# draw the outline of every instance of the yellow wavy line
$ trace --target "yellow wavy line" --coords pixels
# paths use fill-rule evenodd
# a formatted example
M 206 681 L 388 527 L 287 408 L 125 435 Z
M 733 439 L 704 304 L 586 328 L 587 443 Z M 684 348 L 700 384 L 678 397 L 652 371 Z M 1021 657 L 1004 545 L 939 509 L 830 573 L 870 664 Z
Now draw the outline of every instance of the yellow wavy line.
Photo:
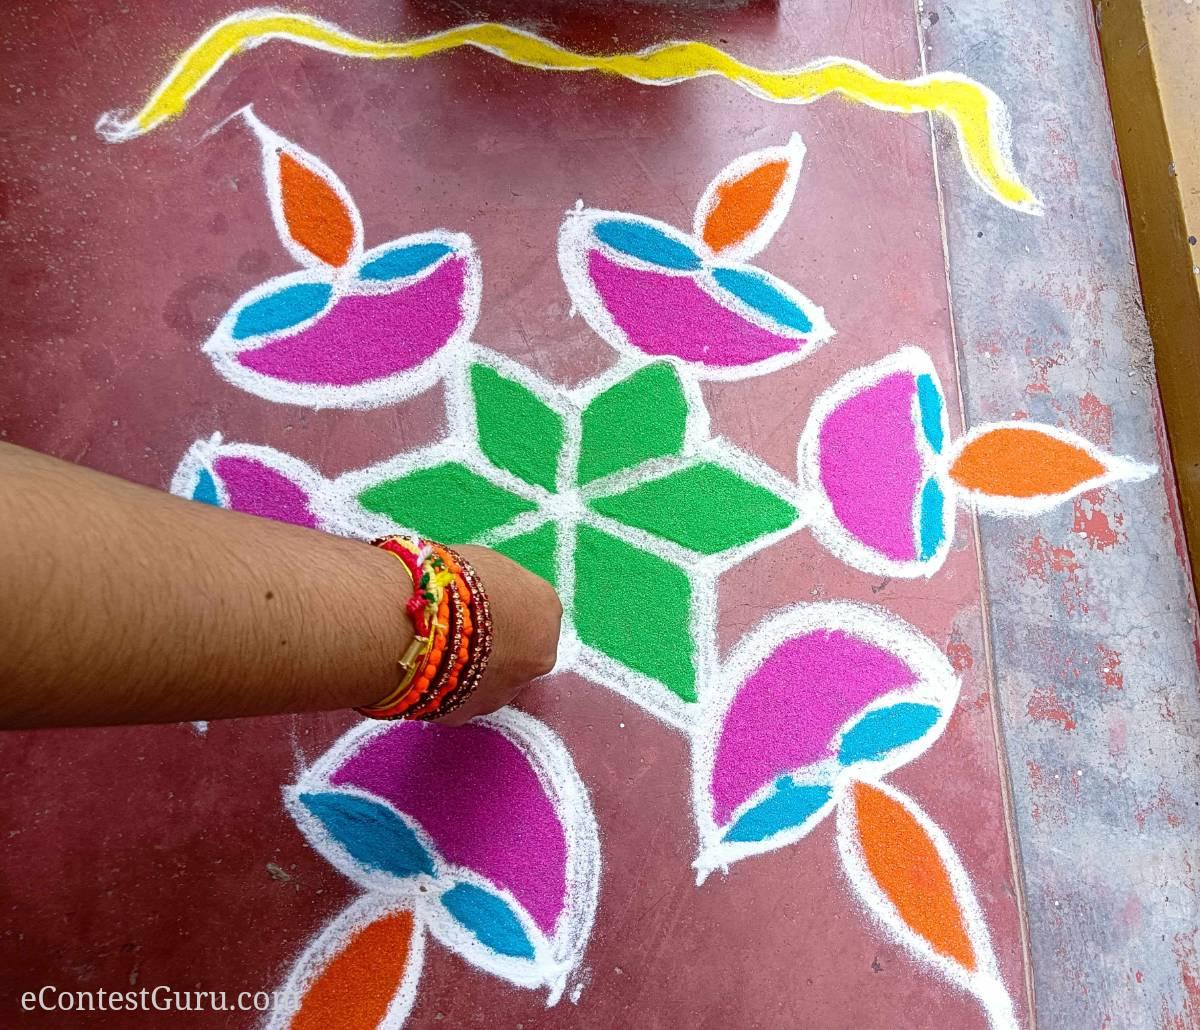
M 714 46 L 694 41 L 667 42 L 635 53 L 588 55 L 569 50 L 534 34 L 497 23 L 470 24 L 409 41 L 380 41 L 361 38 L 313 17 L 266 8 L 239 12 L 210 27 L 181 57 L 138 112 L 128 118 L 115 111 L 101 116 L 96 130 L 110 142 L 134 138 L 183 113 L 189 101 L 232 55 L 278 38 L 342 55 L 375 59 L 416 59 L 470 45 L 522 66 L 544 70 L 604 72 L 645 84 L 668 85 L 709 75 L 721 76 L 759 97 L 773 102 L 807 104 L 834 92 L 853 102 L 900 113 L 932 112 L 950 119 L 956 130 L 964 163 L 978 185 L 1006 205 L 1029 212 L 1040 212 L 1039 201 L 1019 179 L 1011 161 L 1007 113 L 1000 99 L 982 84 L 956 73 L 935 73 L 908 80 L 888 79 L 865 65 L 849 59 L 827 58 L 796 69 L 773 71 L 750 66 Z

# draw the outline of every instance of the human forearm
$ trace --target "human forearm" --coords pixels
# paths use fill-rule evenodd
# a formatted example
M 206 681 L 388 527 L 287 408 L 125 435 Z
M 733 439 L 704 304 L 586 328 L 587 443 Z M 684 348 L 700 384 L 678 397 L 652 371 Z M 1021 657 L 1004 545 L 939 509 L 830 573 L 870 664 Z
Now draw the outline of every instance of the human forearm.
M 413 634 L 401 612 L 408 578 L 394 557 L 360 543 L 185 501 L 8 445 L 0 446 L 0 724 L 7 727 L 201 719 L 371 705 L 396 685 L 396 662 Z

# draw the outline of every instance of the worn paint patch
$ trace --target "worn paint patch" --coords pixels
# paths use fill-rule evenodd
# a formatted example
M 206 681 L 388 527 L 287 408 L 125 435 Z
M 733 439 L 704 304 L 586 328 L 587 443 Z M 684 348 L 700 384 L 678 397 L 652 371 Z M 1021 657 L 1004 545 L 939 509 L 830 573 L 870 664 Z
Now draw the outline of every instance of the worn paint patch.
M 1066 826 L 1070 816 L 1079 807 L 1081 796 L 1081 786 L 1078 772 L 1047 771 L 1041 764 L 1030 759 L 1026 761 L 1026 766 L 1031 803 L 1030 812 L 1033 822 L 1056 826 Z
M 1173 937 L 1172 948 L 1184 993 L 1183 1008 L 1175 1025 L 1181 1030 L 1200 1026 L 1200 960 L 1197 947 L 1197 929 L 1185 932 L 1178 933 Z
M 1109 648 L 1102 644 L 1096 644 L 1096 650 L 1099 666 L 1099 674 L 1104 690 L 1120 690 L 1124 688 L 1124 676 L 1121 666 L 1121 653 L 1113 649 Z
M 1114 419 L 1113 408 L 1103 403 L 1094 393 L 1086 392 L 1080 397 L 1076 413 L 1070 417 L 1071 428 L 1079 434 L 1104 446 L 1110 445 L 1113 437 Z
M 1160 817 L 1171 830 L 1180 827 L 1183 822 L 1178 803 L 1168 788 L 1161 782 L 1154 795 L 1136 808 L 1133 814 L 1139 831 L 1145 832 L 1147 821 L 1153 817 Z
M 1065 730 L 1069 731 L 1077 728 L 1076 720 L 1068 710 L 1052 685 L 1043 685 L 1034 690 L 1027 705 L 1027 713 L 1033 721 L 1056 722 Z
M 1073 551 L 1068 547 L 1051 544 L 1042 533 L 1036 532 L 1027 540 L 1022 538 L 1018 542 L 1018 552 L 1019 560 L 1027 576 L 1042 583 L 1050 583 L 1052 573 L 1072 576 L 1080 570 L 1081 566 Z
M 1102 551 L 1110 550 L 1125 540 L 1128 534 L 1123 530 L 1125 516 L 1118 512 L 1110 516 L 1102 507 L 1108 495 L 1108 491 L 1102 490 L 1080 496 L 1074 503 L 1074 516 L 1072 531 L 1085 539 L 1092 549 Z

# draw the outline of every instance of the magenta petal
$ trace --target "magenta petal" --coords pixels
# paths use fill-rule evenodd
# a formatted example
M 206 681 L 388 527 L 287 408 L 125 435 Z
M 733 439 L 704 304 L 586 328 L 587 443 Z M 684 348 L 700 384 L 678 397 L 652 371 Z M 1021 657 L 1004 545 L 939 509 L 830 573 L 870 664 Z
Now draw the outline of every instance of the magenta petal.
M 477 723 L 455 728 L 399 721 L 370 739 L 329 778 L 335 786 L 354 786 L 374 795 L 416 821 L 432 839 L 443 861 L 473 870 L 497 886 L 508 890 L 546 934 L 550 935 L 565 905 L 567 848 L 564 829 L 532 766 L 518 748 L 498 730 Z
M 896 561 L 911 561 L 919 556 L 913 514 L 923 477 L 913 415 L 917 387 L 915 375 L 906 371 L 894 373 L 840 403 L 821 425 L 819 436 L 819 466 L 821 483 L 837 517 L 845 530 L 869 547 Z
M 718 739 L 711 786 L 715 819 L 720 826 L 728 822 L 734 811 L 768 782 L 834 756 L 831 744 L 838 731 L 872 701 L 892 691 L 915 684 L 917 677 L 907 664 L 889 651 L 840 631 L 817 630 L 790 639 L 779 645 L 742 685 L 728 711 Z
M 445 344 L 462 323 L 467 261 L 464 257 L 449 257 L 425 278 L 390 293 L 344 296 L 317 321 L 296 333 L 275 339 L 258 348 L 237 352 L 233 358 L 248 369 L 286 382 L 340 386 L 353 386 L 394 375 L 419 366 Z
M 672 356 L 713 366 L 742 366 L 801 349 L 808 341 L 769 332 L 719 303 L 688 274 L 673 275 L 617 264 L 598 250 L 587 253 L 587 270 L 600 298 L 612 319 L 633 345 L 652 356 Z
M 214 463 L 213 472 L 222 484 L 228 499 L 228 507 L 233 510 L 311 528 L 317 528 L 317 521 L 310 508 L 310 498 L 306 490 L 278 471 L 252 458 L 241 456 L 219 455 Z

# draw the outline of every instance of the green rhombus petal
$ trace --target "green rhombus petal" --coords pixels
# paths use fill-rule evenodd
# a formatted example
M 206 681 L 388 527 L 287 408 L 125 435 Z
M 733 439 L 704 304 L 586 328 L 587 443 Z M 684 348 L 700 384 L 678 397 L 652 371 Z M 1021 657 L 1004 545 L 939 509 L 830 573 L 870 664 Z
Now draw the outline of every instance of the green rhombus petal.
M 748 482 L 729 470 L 712 463 L 701 463 L 658 479 L 645 482 L 624 493 L 592 499 L 589 503 L 592 509 L 627 525 L 644 530 L 703 554 L 714 554 L 785 528 L 795 520 L 797 512 L 793 506 L 766 489 Z
M 489 366 L 474 363 L 469 371 L 475 406 L 480 449 L 496 466 L 508 470 L 524 481 L 554 491 L 556 485 L 557 467 L 564 436 L 562 419 L 522 384 L 504 377 Z
M 495 550 L 503 554 L 553 585 L 557 585 L 556 565 L 557 527 L 554 522 L 546 521 L 533 531 L 508 538 L 494 545 Z
M 574 606 L 575 627 L 581 641 L 621 663 L 656 680 L 684 701 L 696 701 L 694 645 L 690 630 L 691 584 L 681 568 L 585 525 L 579 525 L 574 561 L 576 578 Z
M 661 362 L 646 366 L 595 397 L 583 412 L 581 448 L 578 470 L 578 483 L 584 484 L 617 471 L 633 467 L 649 459 L 678 454 L 683 441 L 688 411 L 687 404 L 675 368 L 667 363 Z
M 535 510 L 536 505 L 507 491 L 459 463 L 445 463 L 380 482 L 362 491 L 358 496 L 359 502 L 369 511 L 387 516 L 399 526 L 444 543 L 468 542 L 526 512 Z

